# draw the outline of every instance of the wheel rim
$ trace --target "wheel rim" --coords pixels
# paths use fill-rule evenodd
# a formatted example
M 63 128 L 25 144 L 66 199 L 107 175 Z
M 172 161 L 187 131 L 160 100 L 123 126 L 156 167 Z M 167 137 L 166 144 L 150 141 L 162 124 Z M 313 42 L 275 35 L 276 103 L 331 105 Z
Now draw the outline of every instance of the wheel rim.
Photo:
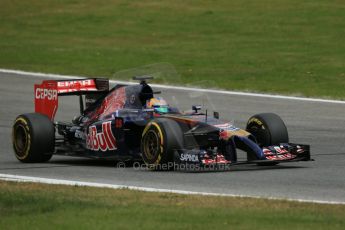
M 23 125 L 19 124 L 15 129 L 15 133 L 14 137 L 15 141 L 14 140 L 16 152 L 17 156 L 21 158 L 25 156 L 26 152 L 25 154 L 28 144 L 28 135 L 27 131 Z
M 263 146 L 267 145 L 267 142 L 269 142 L 268 136 L 269 134 L 265 126 L 263 125 L 259 126 L 256 124 L 251 124 L 247 130 L 255 137 L 258 145 L 262 147 Z
M 157 133 L 152 130 L 149 130 L 144 137 L 143 146 L 144 153 L 147 159 L 150 160 L 154 159 L 160 151 L 160 138 Z

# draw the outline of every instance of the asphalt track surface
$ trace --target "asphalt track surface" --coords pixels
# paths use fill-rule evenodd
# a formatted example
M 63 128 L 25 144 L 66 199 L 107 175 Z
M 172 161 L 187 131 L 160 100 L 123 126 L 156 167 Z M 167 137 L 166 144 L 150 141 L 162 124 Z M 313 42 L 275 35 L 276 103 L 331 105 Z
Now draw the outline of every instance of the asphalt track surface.
M 209 172 L 188 172 L 183 170 L 170 172 L 152 172 L 144 168 L 122 165 L 118 167 L 116 162 L 61 156 L 54 156 L 48 163 L 32 164 L 23 164 L 16 159 L 13 153 L 11 141 L 11 129 L 13 121 L 18 114 L 33 112 L 33 84 L 41 81 L 43 77 L 26 76 L 22 74 L 0 73 L 0 174 L 7 174 L 69 180 L 163 189 L 238 195 L 309 200 L 325 202 L 345 202 L 345 104 L 323 102 L 236 95 L 227 95 L 216 93 L 206 93 L 173 89 L 163 89 L 162 95 L 166 100 L 184 110 L 189 109 L 192 104 L 205 104 L 210 111 L 214 110 L 219 111 L 222 119 L 234 121 L 236 126 L 244 128 L 246 122 L 251 115 L 263 112 L 273 112 L 279 114 L 285 122 L 288 128 L 291 142 L 310 144 L 314 161 L 306 162 L 297 162 L 272 166 L 236 166 L 227 171 Z M 76 98 L 70 97 L 64 97 L 59 102 L 59 109 L 56 120 L 70 121 L 78 112 L 78 102 Z

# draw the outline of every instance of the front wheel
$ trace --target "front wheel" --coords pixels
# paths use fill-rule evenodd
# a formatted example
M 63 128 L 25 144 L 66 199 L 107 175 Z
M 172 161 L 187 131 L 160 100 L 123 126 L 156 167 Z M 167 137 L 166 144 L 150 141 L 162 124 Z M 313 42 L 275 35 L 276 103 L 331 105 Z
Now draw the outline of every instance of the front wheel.
M 259 146 L 261 147 L 280 144 L 281 143 L 288 143 L 289 141 L 288 132 L 286 126 L 281 118 L 277 114 L 271 113 L 260 113 L 262 114 L 257 114 L 253 116 L 248 120 L 246 130 L 253 135 L 256 139 Z
M 258 144 L 261 148 L 273 145 L 277 145 L 281 143 L 288 143 L 289 141 L 288 132 L 286 126 L 281 118 L 277 115 L 273 113 L 260 113 L 262 114 L 257 114 L 253 116 L 248 120 L 246 130 L 254 136 Z M 278 162 L 262 162 L 257 165 L 264 166 L 270 166 L 278 164 Z
M 47 116 L 37 113 L 30 113 L 24 114 L 18 116 L 15 121 L 13 126 L 12 135 L 12 139 L 14 152 L 16 157 L 19 161 L 29 163 L 42 162 L 46 162 L 51 158 L 54 151 L 55 139 L 55 129 L 53 124 Z
M 174 152 L 177 149 L 181 149 L 183 146 L 183 136 L 182 131 L 178 123 L 173 120 L 163 118 L 159 119 L 156 119 L 148 123 L 144 130 L 142 135 L 141 146 L 142 157 L 145 163 L 150 169 L 157 170 L 170 170 L 173 168 Z

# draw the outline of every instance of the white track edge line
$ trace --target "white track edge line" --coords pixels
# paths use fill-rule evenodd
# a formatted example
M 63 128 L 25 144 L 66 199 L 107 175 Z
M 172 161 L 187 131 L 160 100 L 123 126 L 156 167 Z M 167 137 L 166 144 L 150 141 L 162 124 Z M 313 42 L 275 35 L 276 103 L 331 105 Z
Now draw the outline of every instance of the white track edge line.
M 277 95 L 267 94 L 253 93 L 245 92 L 231 91 L 212 89 L 207 89 L 188 87 L 168 85 L 154 84 L 150 84 L 151 86 L 164 89 L 171 89 L 189 91 L 222 94 L 229 95 L 246 96 L 257 97 L 268 98 L 281 99 L 311 102 L 331 103 L 336 104 L 345 104 L 345 101 L 337 100 L 326 99 L 312 98 L 301 97 L 291 96 Z M 29 72 L 17 70 L 5 69 L 0 69 L 0 73 L 5 73 L 21 75 L 32 76 L 44 78 L 54 78 L 69 79 L 86 78 L 81 76 L 62 75 L 56 74 L 50 74 L 34 72 Z M 111 83 L 124 84 L 137 84 L 134 82 L 124 81 L 110 80 Z
M 269 197 L 259 196 L 241 195 L 221 193 L 199 192 L 183 190 L 165 189 L 160 189 L 149 187 L 134 186 L 111 184 L 90 182 L 76 181 L 71 180 L 55 179 L 36 177 L 24 176 L 8 174 L 0 174 L 0 180 L 6 181 L 19 182 L 26 182 L 47 184 L 58 185 L 78 186 L 83 187 L 83 186 L 90 187 L 104 188 L 117 189 L 125 189 L 137 191 L 150 192 L 169 193 L 185 195 L 195 195 L 208 196 L 231 197 L 245 198 L 266 199 L 271 200 L 292 201 L 304 203 L 329 204 L 345 205 L 345 202 L 330 201 L 301 199 L 283 198 Z

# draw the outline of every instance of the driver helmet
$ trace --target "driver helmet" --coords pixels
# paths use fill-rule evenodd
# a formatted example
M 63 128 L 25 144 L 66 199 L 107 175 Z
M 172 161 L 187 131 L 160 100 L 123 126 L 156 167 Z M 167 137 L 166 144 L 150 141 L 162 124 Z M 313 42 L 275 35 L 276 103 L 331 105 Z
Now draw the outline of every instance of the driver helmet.
M 160 97 L 156 97 L 158 98 L 152 98 L 147 101 L 146 106 L 148 108 L 153 108 L 155 112 L 162 113 L 168 113 L 169 109 L 169 106 L 166 101 L 162 98 Z

